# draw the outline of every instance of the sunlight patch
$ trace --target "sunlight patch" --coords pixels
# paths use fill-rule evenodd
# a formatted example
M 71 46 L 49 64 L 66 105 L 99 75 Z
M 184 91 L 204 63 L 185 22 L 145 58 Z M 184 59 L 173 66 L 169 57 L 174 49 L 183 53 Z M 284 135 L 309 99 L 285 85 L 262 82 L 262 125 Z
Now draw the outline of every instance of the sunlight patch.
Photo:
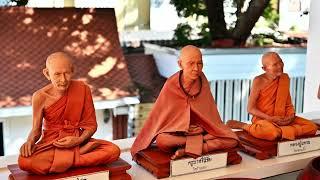
M 100 64 L 96 65 L 89 71 L 88 75 L 93 78 L 96 78 L 108 73 L 110 71 L 113 69 L 117 62 L 117 59 L 113 57 L 109 57 Z

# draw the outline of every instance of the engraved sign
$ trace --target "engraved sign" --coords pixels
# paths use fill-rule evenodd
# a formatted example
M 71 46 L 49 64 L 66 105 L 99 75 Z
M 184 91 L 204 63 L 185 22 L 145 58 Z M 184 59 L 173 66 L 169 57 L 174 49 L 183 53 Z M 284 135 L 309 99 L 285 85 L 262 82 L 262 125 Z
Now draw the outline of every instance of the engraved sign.
M 87 174 L 83 174 L 75 176 L 68 177 L 64 178 L 60 178 L 63 180 L 95 180 L 100 179 L 109 180 L 109 171 L 102 171 L 100 172 L 91 173 Z
M 278 145 L 278 157 L 283 156 L 291 155 L 301 153 L 312 151 L 320 149 L 320 138 L 318 135 L 317 137 L 305 138 L 292 141 L 279 142 Z
M 227 152 L 223 153 L 213 154 L 208 155 L 204 155 L 195 159 L 193 158 L 189 158 L 177 160 L 172 160 L 170 163 L 170 174 L 171 176 L 175 176 L 192 173 L 204 171 L 218 168 L 225 167 L 227 164 Z

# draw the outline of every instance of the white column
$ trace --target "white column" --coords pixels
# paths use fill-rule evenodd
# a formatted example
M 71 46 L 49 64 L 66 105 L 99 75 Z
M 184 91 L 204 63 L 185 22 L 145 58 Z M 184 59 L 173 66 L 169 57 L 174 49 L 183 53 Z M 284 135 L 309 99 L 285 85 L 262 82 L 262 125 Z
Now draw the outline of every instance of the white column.
M 307 51 L 306 74 L 305 88 L 304 97 L 304 112 L 316 111 L 320 111 L 320 101 L 317 97 L 317 94 L 320 81 L 320 19 L 320 0 L 311 0 L 310 13 L 309 30 L 309 34 L 307 46 Z

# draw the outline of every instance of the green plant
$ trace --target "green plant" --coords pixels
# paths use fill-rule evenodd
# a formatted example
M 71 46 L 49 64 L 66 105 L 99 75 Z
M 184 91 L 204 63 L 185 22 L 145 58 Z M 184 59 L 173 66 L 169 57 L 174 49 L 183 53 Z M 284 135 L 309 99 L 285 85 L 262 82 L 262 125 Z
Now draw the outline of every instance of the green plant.
M 181 44 L 193 42 L 195 41 L 210 44 L 216 40 L 221 39 L 233 39 L 235 47 L 236 46 L 243 44 L 250 35 L 252 29 L 259 18 L 263 13 L 268 18 L 277 19 L 276 11 L 270 10 L 265 11 L 269 4 L 270 0 L 252 0 L 248 3 L 244 0 L 172 0 L 169 2 L 175 6 L 179 16 L 188 20 L 184 23 L 178 26 L 174 38 Z M 189 25 L 191 19 L 196 22 L 200 17 L 204 17 L 208 20 L 194 27 Z M 225 13 L 226 8 L 233 9 L 232 12 Z M 234 20 L 226 22 L 226 17 Z M 199 31 L 196 33 L 192 31 Z
M 10 0 L 9 2 L 15 3 L 13 4 L 16 6 L 26 6 L 28 2 L 28 0 Z
M 279 22 L 279 15 L 278 11 L 276 7 L 276 5 L 278 2 L 278 0 L 271 0 L 271 1 L 265 9 L 262 16 L 264 17 L 267 22 L 268 27 L 272 28 L 276 28 Z
M 290 27 L 289 30 L 294 32 L 298 31 L 298 27 L 295 25 L 294 25 Z
M 191 27 L 191 26 L 186 23 L 179 23 L 177 27 L 174 32 L 174 40 L 175 40 L 181 44 L 189 44 L 191 41 L 189 37 L 190 37 L 192 28 Z
M 254 37 L 253 42 L 255 46 L 262 46 L 269 45 L 273 44 L 274 40 L 272 38 L 268 38 L 262 35 L 257 35 L 259 36 Z
M 201 45 L 208 45 L 209 43 L 209 33 L 207 20 L 206 18 L 204 23 L 198 23 L 195 27 L 191 27 L 190 22 L 191 21 L 195 22 L 199 20 L 200 16 L 207 18 L 207 13 L 206 6 L 204 0 L 183 0 L 185 1 L 177 0 L 171 0 L 170 3 L 174 5 L 177 11 L 179 17 L 182 17 L 186 19 L 186 22 L 178 24 L 177 27 L 174 32 L 174 39 L 177 43 L 178 46 L 182 46 L 188 44 L 199 45 L 199 43 L 205 43 Z

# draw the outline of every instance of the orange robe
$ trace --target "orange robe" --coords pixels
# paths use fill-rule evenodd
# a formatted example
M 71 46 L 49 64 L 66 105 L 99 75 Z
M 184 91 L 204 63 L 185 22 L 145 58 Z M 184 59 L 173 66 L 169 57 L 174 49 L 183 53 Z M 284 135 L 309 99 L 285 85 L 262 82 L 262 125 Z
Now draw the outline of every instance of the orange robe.
M 131 149 L 132 156 L 135 160 L 136 153 L 149 147 L 150 144 L 157 139 L 165 150 L 165 143 L 174 142 L 174 138 L 186 137 L 186 142 L 185 142 L 187 154 L 198 156 L 202 154 L 202 143 L 207 140 L 211 140 L 212 146 L 215 146 L 215 149 L 224 149 L 229 144 L 233 147 L 237 146 L 239 140 L 229 127 L 225 126 L 221 120 L 215 103 L 211 93 L 209 84 L 204 74 L 201 74 L 202 82 L 202 89 L 200 94 L 194 98 L 188 98 L 184 93 L 179 84 L 179 72 L 176 73 L 167 80 L 158 97 L 141 131 L 136 138 Z M 201 129 L 206 132 L 196 133 L 192 133 L 196 131 L 199 132 Z M 194 128 L 190 126 L 192 124 Z M 172 148 L 168 148 L 169 151 Z
M 20 169 L 38 174 L 57 173 L 63 172 L 71 167 L 92 166 L 109 163 L 118 159 L 120 154 L 120 149 L 112 143 L 107 141 L 95 139 L 90 139 L 82 144 L 80 146 L 94 141 L 101 144 L 93 150 L 84 154 L 79 153 L 79 145 L 69 149 L 63 148 L 58 148 L 53 146 L 53 142 L 61 138 L 68 136 L 75 136 L 79 137 L 83 131 L 87 129 L 96 130 L 97 125 L 93 103 L 90 88 L 80 81 L 72 81 L 65 96 L 64 96 L 52 105 L 44 110 L 44 126 L 41 139 L 36 144 L 33 154 L 29 157 L 25 157 L 19 156 L 18 162 Z
M 258 117 L 254 116 L 252 120 L 253 123 L 250 125 L 246 125 L 244 129 L 248 132 L 253 136 L 257 138 L 269 140 L 274 140 L 278 138 L 293 140 L 300 136 L 309 135 L 314 135 L 317 130 L 317 126 L 312 122 L 303 118 L 296 116 L 294 121 L 290 124 L 286 126 L 280 126 L 276 124 Z M 289 90 L 290 82 L 288 75 L 284 73 L 280 77 L 276 79 L 266 87 L 262 89 L 257 100 L 256 107 L 261 111 L 266 114 L 270 116 L 275 116 L 286 117 L 295 114 L 294 108 L 292 104 Z

